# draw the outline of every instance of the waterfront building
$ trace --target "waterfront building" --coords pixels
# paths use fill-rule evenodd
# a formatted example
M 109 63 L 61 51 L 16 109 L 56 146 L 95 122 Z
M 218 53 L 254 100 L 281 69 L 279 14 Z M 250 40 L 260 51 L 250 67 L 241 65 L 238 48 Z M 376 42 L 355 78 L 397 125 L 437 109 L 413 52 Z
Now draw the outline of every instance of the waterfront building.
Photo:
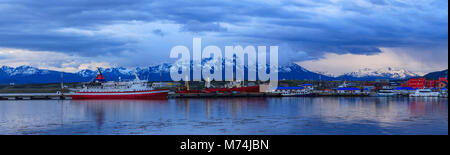
M 390 81 L 392 82 L 389 82 L 389 86 L 393 88 L 396 87 L 400 86 L 400 83 L 394 81 Z
M 363 92 L 368 93 L 372 92 L 371 91 L 371 89 L 369 88 L 363 88 Z
M 395 88 L 396 93 L 402 95 L 408 95 L 415 92 L 415 89 L 411 87 L 399 87 Z
M 314 88 L 313 84 L 307 83 L 300 86 L 303 87 L 308 90 L 314 90 Z
M 364 82 L 362 85 L 362 89 L 363 87 L 364 91 L 368 91 L 369 92 L 374 90 L 375 88 L 375 83 L 371 82 Z
M 449 88 L 448 87 L 448 80 L 446 79 L 440 79 L 439 81 L 438 88 L 443 89 Z
M 405 87 L 411 87 L 415 89 L 434 88 L 442 88 L 447 87 L 448 82 L 447 78 L 439 78 L 439 80 L 428 80 L 425 78 L 412 78 L 414 79 L 410 79 L 405 83 L 400 86 Z
M 376 79 L 375 82 L 380 83 L 388 83 L 391 81 L 388 79 Z
M 389 82 L 385 82 L 381 81 L 382 82 L 376 82 L 374 85 L 376 90 L 380 90 L 385 88 L 386 86 L 390 86 Z
M 335 91 L 332 89 L 325 89 L 321 92 L 328 93 L 333 93 Z

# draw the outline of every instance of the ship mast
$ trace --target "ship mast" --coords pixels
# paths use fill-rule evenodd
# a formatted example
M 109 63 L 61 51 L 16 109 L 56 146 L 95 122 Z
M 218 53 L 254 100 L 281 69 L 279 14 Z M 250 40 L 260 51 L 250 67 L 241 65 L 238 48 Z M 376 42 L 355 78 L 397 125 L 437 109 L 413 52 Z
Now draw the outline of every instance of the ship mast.
M 190 90 L 189 85 L 189 81 L 187 76 L 185 79 L 185 84 L 187 92 L 188 91 Z
M 61 72 L 61 98 L 65 97 L 64 96 L 64 91 L 63 78 L 63 72 Z
M 102 73 L 99 67 L 97 67 L 97 69 L 99 73 L 99 75 L 102 75 Z
M 206 88 L 210 88 L 211 86 L 211 81 L 209 77 L 208 76 L 205 82 L 205 86 Z

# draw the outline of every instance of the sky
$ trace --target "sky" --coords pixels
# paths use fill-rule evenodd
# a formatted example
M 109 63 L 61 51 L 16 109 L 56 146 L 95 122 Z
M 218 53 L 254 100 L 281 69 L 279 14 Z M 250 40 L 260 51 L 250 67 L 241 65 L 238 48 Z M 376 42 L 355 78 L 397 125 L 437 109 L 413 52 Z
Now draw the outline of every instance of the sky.
M 337 75 L 357 70 L 361 68 L 371 68 L 375 69 L 387 67 L 403 68 L 416 72 L 431 72 L 448 68 L 448 0 L 442 0 L 239 0 L 143 0 L 139 1 L 119 0 L 0 0 L 0 66 L 6 65 L 14 67 L 25 65 L 48 69 L 71 72 L 98 67 L 142 67 L 176 61 L 169 58 L 171 48 L 178 45 L 192 47 L 193 37 L 201 37 L 203 47 L 213 45 L 223 48 L 232 45 L 279 46 L 279 61 L 284 63 L 293 62 L 313 71 L 324 72 Z

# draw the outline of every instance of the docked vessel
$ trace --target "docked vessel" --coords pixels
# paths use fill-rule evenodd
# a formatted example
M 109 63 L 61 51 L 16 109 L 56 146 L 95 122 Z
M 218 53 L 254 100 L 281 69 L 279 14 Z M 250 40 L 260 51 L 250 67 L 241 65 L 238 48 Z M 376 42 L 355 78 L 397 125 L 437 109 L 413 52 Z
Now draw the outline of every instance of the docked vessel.
M 83 88 L 79 90 L 72 94 L 72 99 L 76 100 L 79 99 L 167 99 L 167 97 L 169 90 L 165 89 L 156 89 L 150 86 L 148 86 L 147 81 L 141 80 L 135 74 L 136 78 L 132 81 L 120 82 L 106 82 L 100 70 L 99 69 L 99 73 L 93 82 L 83 85 Z
M 236 93 L 234 92 L 241 93 L 256 93 L 260 91 L 260 89 L 259 85 L 255 85 L 251 86 L 247 85 L 248 86 L 243 86 L 240 81 L 232 81 L 227 84 L 222 88 L 210 88 L 211 86 L 209 81 L 207 80 L 206 82 L 207 88 L 203 89 L 202 92 L 207 93 Z
M 393 89 L 385 88 L 380 90 L 379 90 L 377 94 L 378 96 L 383 97 L 393 97 L 398 95 Z
M 315 95 L 312 92 L 308 91 L 294 91 L 292 92 L 283 92 L 282 91 L 281 96 L 288 97 L 311 97 Z
M 189 86 L 189 81 L 185 81 L 185 86 L 182 88 L 179 87 L 179 90 L 178 90 L 174 93 L 179 94 L 198 94 L 202 92 L 199 90 L 191 90 Z
M 424 88 L 426 89 L 417 89 L 415 93 L 410 94 L 410 97 L 439 97 L 440 95 L 440 93 L 438 92 L 434 92 L 430 89 Z
M 245 87 L 228 88 L 211 88 L 203 89 L 202 92 L 209 93 L 231 93 L 235 92 L 244 93 L 254 93 L 259 92 L 259 86 L 243 86 Z
M 273 88 L 272 91 L 274 93 L 279 94 L 284 97 L 311 97 L 316 95 L 314 94 L 312 89 L 306 89 L 303 87 L 275 87 L 277 88 Z

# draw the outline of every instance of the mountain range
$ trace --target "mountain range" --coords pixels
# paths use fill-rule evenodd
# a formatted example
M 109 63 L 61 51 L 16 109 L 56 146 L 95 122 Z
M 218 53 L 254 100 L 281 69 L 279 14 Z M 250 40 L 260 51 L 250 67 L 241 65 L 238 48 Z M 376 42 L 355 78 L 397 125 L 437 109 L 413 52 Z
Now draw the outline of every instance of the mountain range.
M 422 76 L 417 73 L 416 73 L 409 71 L 405 69 L 394 68 L 390 67 L 385 67 L 387 68 L 374 69 L 364 68 L 354 72 L 344 74 L 336 78 L 346 80 L 359 80 L 366 81 L 364 80 L 384 79 L 407 79 L 416 77 L 420 77 Z
M 358 80 L 362 81 L 380 79 L 406 79 L 414 77 L 420 77 L 420 75 L 403 69 L 386 68 L 377 70 L 369 69 L 361 69 L 357 71 L 334 77 L 329 75 L 324 75 L 310 71 L 294 63 L 279 66 L 279 79 L 284 80 Z M 0 68 L 0 84 L 8 84 L 12 83 L 19 84 L 55 83 L 59 83 L 61 80 L 61 72 L 37 68 L 29 66 L 22 66 L 14 68 L 13 67 L 4 66 Z M 160 79 L 164 81 L 171 81 L 170 72 L 171 64 L 163 64 L 142 68 L 139 67 L 131 69 L 122 67 L 112 68 L 100 68 L 107 81 L 118 81 L 119 78 L 124 80 L 129 79 L 134 79 L 136 74 L 141 79 L 145 79 L 151 81 L 159 81 Z M 98 72 L 94 70 L 82 70 L 75 73 L 63 73 L 64 82 L 88 82 L 94 79 Z M 433 73 L 435 74 L 429 75 L 434 77 L 445 76 L 437 73 Z M 245 66 L 244 69 L 247 73 L 249 67 Z M 446 74 L 448 76 L 448 69 Z
M 445 70 L 441 71 L 440 71 L 429 73 L 425 75 L 423 76 L 428 79 L 437 80 L 442 77 L 448 77 L 448 69 Z

